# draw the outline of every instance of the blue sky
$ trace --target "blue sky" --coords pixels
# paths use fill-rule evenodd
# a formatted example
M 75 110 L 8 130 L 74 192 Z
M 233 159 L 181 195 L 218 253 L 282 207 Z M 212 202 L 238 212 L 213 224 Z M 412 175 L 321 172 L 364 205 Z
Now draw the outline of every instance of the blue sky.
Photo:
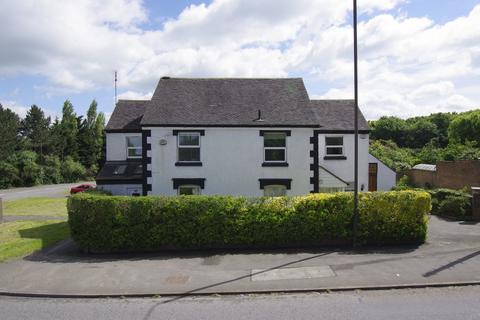
M 294 8 L 290 1 L 266 1 L 260 5 L 253 1 L 228 0 L 216 1 L 167 1 L 105 0 L 100 7 L 95 1 L 84 0 L 69 4 L 44 2 L 39 11 L 38 1 L 21 1 L 7 0 L 0 3 L 0 19 L 6 30 L 0 34 L 0 41 L 6 48 L 0 55 L 0 103 L 23 115 L 31 104 L 37 104 L 53 116 L 60 115 L 63 101 L 68 98 L 74 105 L 78 114 L 84 114 L 92 99 L 96 99 L 101 110 L 108 115 L 113 109 L 113 71 L 119 70 L 119 93 L 122 98 L 148 98 L 160 77 L 165 74 L 173 76 L 233 77 L 302 77 L 312 98 L 351 98 L 351 31 L 349 6 L 332 0 L 299 0 Z M 385 115 L 411 116 L 440 111 L 462 111 L 478 107 L 480 95 L 476 88 L 480 74 L 480 2 L 471 0 L 358 0 L 362 9 L 360 32 L 361 106 L 368 118 L 373 119 Z

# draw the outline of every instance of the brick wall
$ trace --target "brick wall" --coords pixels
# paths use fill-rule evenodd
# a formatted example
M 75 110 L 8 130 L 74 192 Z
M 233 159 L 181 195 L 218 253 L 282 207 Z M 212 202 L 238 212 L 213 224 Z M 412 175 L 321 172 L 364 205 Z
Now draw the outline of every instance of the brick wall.
M 422 187 L 429 185 L 436 188 L 443 188 L 460 189 L 465 187 L 469 189 L 473 186 L 475 187 L 480 186 L 480 160 L 460 160 L 456 161 L 441 161 L 436 163 L 437 171 L 433 172 L 415 169 L 409 170 L 407 174 L 415 185 Z

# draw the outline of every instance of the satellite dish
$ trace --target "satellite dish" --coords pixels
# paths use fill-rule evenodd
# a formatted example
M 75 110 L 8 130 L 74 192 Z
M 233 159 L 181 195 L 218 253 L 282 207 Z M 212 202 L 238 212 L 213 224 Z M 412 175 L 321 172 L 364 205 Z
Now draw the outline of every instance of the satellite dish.
M 165 139 L 160 139 L 159 144 L 162 145 L 167 145 L 167 140 Z

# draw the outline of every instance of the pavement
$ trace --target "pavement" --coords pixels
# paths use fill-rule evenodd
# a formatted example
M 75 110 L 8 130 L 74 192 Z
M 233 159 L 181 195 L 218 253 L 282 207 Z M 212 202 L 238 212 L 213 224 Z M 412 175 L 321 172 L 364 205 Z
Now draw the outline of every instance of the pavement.
M 66 240 L 41 252 L 23 258 L 0 264 L 0 293 L 61 296 L 82 296 L 86 297 L 107 296 L 123 296 L 223 294 L 306 291 L 403 287 L 415 287 L 480 283 L 480 224 L 448 221 L 432 216 L 430 220 L 428 240 L 426 244 L 416 247 L 398 247 L 364 248 L 358 250 L 342 249 L 326 249 L 222 252 L 216 251 L 197 251 L 174 253 L 152 253 L 121 255 L 83 254 L 71 240 Z
M 45 185 L 32 187 L 16 188 L 4 189 L 0 189 L 0 197 L 4 200 L 13 200 L 25 198 L 38 197 L 43 197 L 60 198 L 65 197 L 68 193 L 71 187 L 85 183 L 93 183 L 91 182 L 78 182 L 76 183 L 59 184 L 49 185 Z

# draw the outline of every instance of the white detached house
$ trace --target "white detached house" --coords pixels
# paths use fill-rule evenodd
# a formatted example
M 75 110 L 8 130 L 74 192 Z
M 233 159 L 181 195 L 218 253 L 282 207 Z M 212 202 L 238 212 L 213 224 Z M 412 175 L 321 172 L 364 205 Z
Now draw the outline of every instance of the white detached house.
M 353 124 L 354 102 L 350 100 L 310 100 L 301 78 L 272 79 L 192 79 L 163 77 L 159 82 L 151 100 L 119 100 L 106 128 L 106 162 L 97 177 L 97 187 L 119 195 L 170 195 L 185 194 L 262 196 L 299 195 L 315 192 L 327 192 L 352 190 L 354 177 L 354 145 Z M 359 159 L 359 190 L 368 190 L 368 164 L 369 128 L 362 114 L 360 118 Z

